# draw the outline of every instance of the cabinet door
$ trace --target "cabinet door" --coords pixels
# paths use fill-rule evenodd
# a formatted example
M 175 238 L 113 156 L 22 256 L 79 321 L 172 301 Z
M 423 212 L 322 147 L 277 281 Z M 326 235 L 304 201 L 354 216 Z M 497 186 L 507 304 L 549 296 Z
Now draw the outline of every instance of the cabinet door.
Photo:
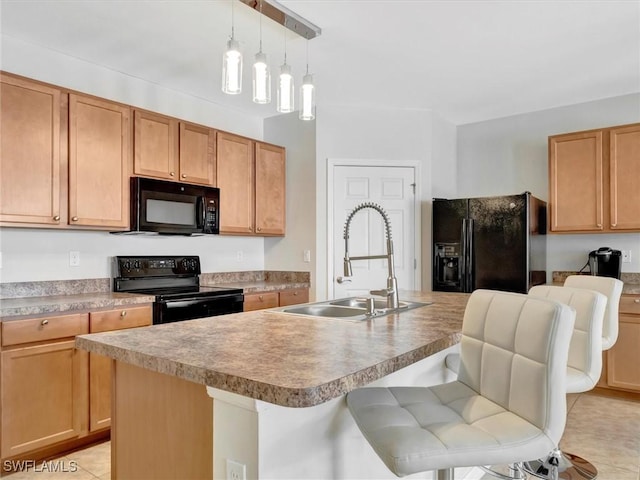
M 615 345 L 607 352 L 608 356 L 607 361 L 607 380 L 608 386 L 627 390 L 640 391 L 640 350 L 638 347 L 640 344 L 640 315 L 632 315 L 620 314 L 619 335 Z
M 107 357 L 93 353 L 89 353 L 89 429 L 92 432 L 111 426 L 111 368 L 112 360 Z M 150 306 L 144 306 L 90 313 L 90 332 L 95 333 L 151 325 L 152 321 L 152 310 Z
M 3 131 L 0 137 L 0 222 L 19 222 L 56 225 L 60 223 L 60 201 L 61 169 L 60 145 L 61 141 L 61 92 L 56 89 L 0 74 L 1 85 L 0 122 Z
M 71 340 L 2 351 L 2 457 L 6 458 L 79 436 L 86 430 L 87 392 L 86 352 L 74 349 L 75 342 Z
M 602 131 L 590 132 L 555 136 L 549 138 L 549 174 L 551 219 L 550 230 L 556 232 L 587 231 L 603 231 L 603 178 Z
M 615 230 L 640 230 L 640 124 L 632 126 L 610 129 L 610 214 L 611 222 L 610 229 Z
M 248 139 L 222 132 L 217 132 L 217 184 L 220 190 L 220 233 L 243 234 L 252 234 L 254 223 L 254 171 L 253 142 Z
M 187 182 L 215 186 L 215 131 L 209 128 L 184 122 L 180 122 L 180 144 L 179 146 L 180 180 Z
M 74 225 L 108 227 L 125 229 L 129 227 L 130 128 L 130 108 L 109 102 L 71 94 L 69 98 L 69 224 Z
M 178 180 L 178 121 L 172 118 L 142 111 L 135 111 L 134 116 L 134 174 L 172 180 Z
M 257 142 L 255 149 L 255 192 L 256 200 L 255 215 L 256 233 L 260 235 L 278 235 L 283 236 L 285 232 L 286 208 L 285 152 L 284 148 Z

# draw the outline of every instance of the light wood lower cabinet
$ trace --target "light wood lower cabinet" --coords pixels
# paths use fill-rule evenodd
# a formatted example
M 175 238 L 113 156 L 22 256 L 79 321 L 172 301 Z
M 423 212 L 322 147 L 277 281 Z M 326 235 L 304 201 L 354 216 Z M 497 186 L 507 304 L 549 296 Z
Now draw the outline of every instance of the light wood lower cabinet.
M 611 391 L 632 392 L 640 394 L 640 295 L 623 295 L 620 302 L 619 313 L 619 334 L 616 342 L 612 348 L 604 353 L 603 360 L 603 374 L 597 386 Z
M 244 311 L 251 311 L 303 303 L 307 303 L 309 299 L 309 289 L 289 289 L 280 291 L 246 294 L 244 296 Z
M 74 335 L 88 333 L 88 314 L 49 318 L 18 320 L 2 323 L 3 339 L 2 364 L 1 372 L 2 434 L 1 450 L 3 459 L 34 450 L 62 441 L 78 437 L 87 430 L 87 353 L 75 349 Z M 51 338 L 37 344 L 29 343 L 52 335 L 46 334 L 50 330 L 62 332 L 66 339 Z M 20 339 L 23 343 L 14 343 L 14 339 Z
M 3 461 L 10 458 L 37 459 L 92 441 L 99 435 L 107 435 L 111 413 L 111 359 L 75 349 L 75 336 L 92 332 L 99 332 L 150 325 L 152 320 L 152 306 L 144 305 L 135 307 L 85 313 L 29 318 L 5 321 L 0 324 L 1 341 L 0 364 L 0 455 Z
M 89 353 L 89 428 L 91 432 L 110 427 L 111 423 L 111 359 L 94 353 Z M 96 333 L 150 325 L 152 321 L 152 307 L 144 306 L 90 313 L 90 333 Z

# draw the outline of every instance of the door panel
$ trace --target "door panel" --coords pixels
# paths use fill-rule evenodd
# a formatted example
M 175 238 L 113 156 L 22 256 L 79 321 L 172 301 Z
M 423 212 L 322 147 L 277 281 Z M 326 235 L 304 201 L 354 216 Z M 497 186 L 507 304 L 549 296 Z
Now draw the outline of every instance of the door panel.
M 473 280 L 474 289 L 485 288 L 526 293 L 527 259 L 526 249 L 527 235 L 527 207 L 526 197 L 522 195 L 510 196 L 469 199 L 469 215 L 473 222 Z
M 394 251 L 396 276 L 400 290 L 414 289 L 414 262 L 415 256 L 414 233 L 414 199 L 413 186 L 415 175 L 414 169 L 410 167 L 389 167 L 337 166 L 334 171 L 334 204 L 333 213 L 334 271 L 335 277 L 343 277 L 343 260 L 345 251 L 344 228 L 347 217 L 354 208 L 365 201 L 379 204 L 386 212 L 390 220 L 392 240 Z M 349 233 L 349 253 L 350 257 L 386 254 L 386 239 L 383 219 L 377 211 L 368 208 L 356 213 L 351 222 Z M 333 298 L 359 295 L 368 295 L 370 290 L 385 288 L 388 275 L 387 259 L 352 261 L 353 276 L 350 283 L 339 284 L 334 281 Z

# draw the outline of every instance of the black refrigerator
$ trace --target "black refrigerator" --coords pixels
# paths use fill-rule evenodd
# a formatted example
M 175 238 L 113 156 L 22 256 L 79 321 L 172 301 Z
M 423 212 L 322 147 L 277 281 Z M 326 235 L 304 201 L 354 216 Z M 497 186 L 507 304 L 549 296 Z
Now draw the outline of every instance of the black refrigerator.
M 522 194 L 494 197 L 451 199 L 433 199 L 432 233 L 433 237 L 433 291 L 470 292 L 480 288 L 525 293 L 534 285 L 546 283 L 546 203 L 526 192 Z

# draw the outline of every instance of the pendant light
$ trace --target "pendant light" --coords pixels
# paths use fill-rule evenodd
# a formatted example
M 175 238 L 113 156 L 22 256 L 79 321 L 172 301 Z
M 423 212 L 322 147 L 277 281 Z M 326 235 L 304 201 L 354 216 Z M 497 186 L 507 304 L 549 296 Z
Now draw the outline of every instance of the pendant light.
M 231 37 L 227 44 L 227 49 L 223 56 L 222 77 L 222 91 L 227 94 L 240 94 L 242 89 L 242 54 L 240 50 L 239 44 L 234 37 L 234 0 L 231 1 L 232 10 L 232 20 Z
M 262 51 L 262 1 L 260 1 L 260 47 L 258 52 L 255 57 L 255 61 L 253 65 L 253 102 L 260 104 L 267 104 L 271 102 L 271 77 L 266 55 Z
M 313 81 L 313 75 L 309 74 L 308 59 L 308 39 L 306 46 L 307 50 L 306 57 L 307 57 L 306 66 L 306 73 L 303 78 L 303 82 L 300 91 L 300 104 L 299 119 L 307 121 L 314 120 L 316 107 L 315 102 L 315 87 Z
M 285 40 L 284 63 L 280 68 L 280 72 L 277 95 L 277 111 L 281 113 L 289 113 L 294 111 L 294 82 L 290 67 L 287 63 L 286 50 L 286 29 L 285 32 Z

